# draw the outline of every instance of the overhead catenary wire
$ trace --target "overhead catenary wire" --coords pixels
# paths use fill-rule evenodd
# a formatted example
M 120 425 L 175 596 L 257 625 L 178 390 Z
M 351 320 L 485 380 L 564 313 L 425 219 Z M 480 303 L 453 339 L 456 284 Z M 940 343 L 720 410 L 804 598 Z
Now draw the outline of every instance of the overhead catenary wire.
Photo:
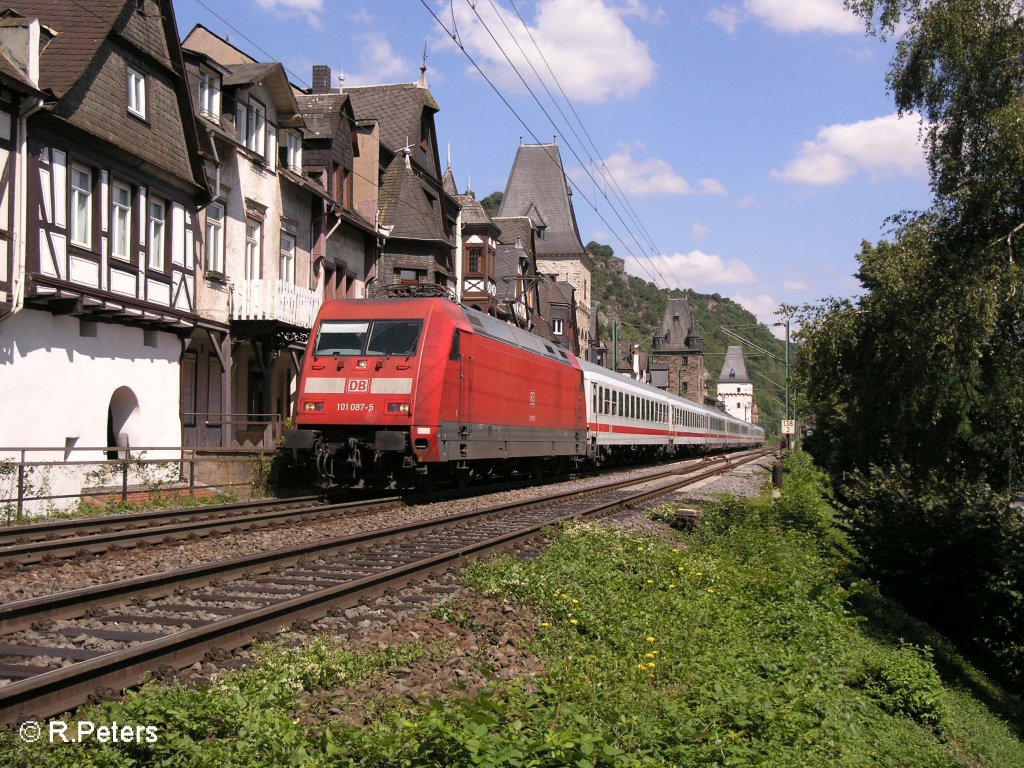
M 544 146 L 536 133 L 510 102 L 461 42 L 447 27 L 425 0 L 419 0 L 423 6 L 467 58 L 471 64 L 537 144 Z M 647 274 L 655 284 L 659 286 L 659 281 L 650 271 L 643 260 L 636 257 L 626 239 L 622 237 L 581 187 L 570 178 L 568 182 L 588 204 L 601 221 Z M 639 240 L 623 221 L 625 227 L 634 243 L 639 243 Z M 545 150 L 552 162 L 556 162 L 552 154 Z M 503 54 L 508 60 L 508 55 L 495 40 Z M 537 99 L 536 95 L 524 81 L 532 96 Z M 613 206 L 613 210 L 622 222 L 622 217 Z M 570 151 L 582 162 L 570 145 Z M 521 80 L 523 75 L 513 66 Z M 484 25 L 493 40 L 493 33 Z M 471 3 L 471 8 L 476 12 Z
M 527 81 L 497 38 L 480 15 L 475 5 L 471 4 L 470 6 L 482 26 L 543 113 L 554 128 L 558 131 L 558 126 Z M 615 233 L 626 249 L 630 256 L 634 257 L 638 264 L 653 282 L 660 287 L 666 287 L 670 282 L 658 268 L 656 264 L 650 264 L 658 276 L 653 275 L 644 262 L 633 254 L 627 243 Z M 604 194 L 605 199 L 620 222 L 636 245 L 641 245 L 640 240 L 622 216 L 618 209 Z M 578 162 L 584 167 L 584 171 L 596 185 L 596 181 L 584 162 L 569 141 L 566 146 Z M 505 25 L 510 35 L 539 79 L 539 75 L 507 26 Z M 591 202 L 582 191 L 579 186 L 570 180 L 573 185 L 587 201 L 596 212 L 597 208 L 595 203 Z M 504 20 L 499 12 L 495 9 L 496 14 L 504 25 Z M 667 285 L 660 285 L 658 277 Z M 492 8 L 494 8 L 494 1 L 490 0 Z
M 608 171 L 606 163 L 593 139 L 561 84 L 547 58 L 521 14 L 514 0 L 508 0 L 555 84 L 598 158 L 601 162 L 602 171 L 611 181 L 616 191 L 616 195 L 628 209 L 633 220 L 644 234 L 653 251 L 661 260 L 670 273 L 672 271 L 661 250 L 654 241 L 612 173 Z M 579 135 L 573 129 L 573 133 L 579 141 Z M 552 102 L 557 103 L 552 96 Z

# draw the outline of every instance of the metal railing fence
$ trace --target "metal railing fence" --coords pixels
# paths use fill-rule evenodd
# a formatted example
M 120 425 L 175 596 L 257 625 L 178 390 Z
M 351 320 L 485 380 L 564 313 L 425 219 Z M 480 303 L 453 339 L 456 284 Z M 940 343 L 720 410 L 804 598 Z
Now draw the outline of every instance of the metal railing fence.
M 174 446 L 136 447 L 105 446 L 101 447 L 0 447 L 0 525 L 9 525 L 31 518 L 72 513 L 88 507 L 104 507 L 151 501 L 172 495 L 194 497 L 221 494 L 244 497 L 265 495 L 274 448 L 268 447 L 217 449 Z

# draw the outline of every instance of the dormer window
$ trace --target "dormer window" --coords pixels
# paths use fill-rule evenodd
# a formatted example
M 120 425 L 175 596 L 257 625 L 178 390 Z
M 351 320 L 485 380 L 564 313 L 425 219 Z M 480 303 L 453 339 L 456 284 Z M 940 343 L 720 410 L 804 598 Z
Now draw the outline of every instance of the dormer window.
M 199 77 L 199 104 L 200 114 L 216 122 L 220 120 L 220 88 L 221 84 L 220 77 L 206 70 L 200 70 Z
M 127 104 L 129 113 L 143 119 L 146 119 L 146 87 L 145 78 L 142 73 L 128 66 L 127 71 Z
M 236 138 L 238 142 L 251 151 L 261 156 L 266 156 L 266 109 L 263 104 L 253 99 L 246 101 L 241 99 L 236 102 Z
M 285 144 L 286 148 L 286 152 L 285 163 L 288 169 L 298 174 L 302 174 L 302 138 L 298 132 L 291 130 L 284 131 L 286 140 Z

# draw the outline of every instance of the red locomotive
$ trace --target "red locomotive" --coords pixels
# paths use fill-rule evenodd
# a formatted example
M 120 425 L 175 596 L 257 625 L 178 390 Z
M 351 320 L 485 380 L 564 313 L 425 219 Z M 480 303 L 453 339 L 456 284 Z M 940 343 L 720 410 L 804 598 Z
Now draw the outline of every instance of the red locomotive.
M 285 448 L 299 464 L 313 464 L 322 487 L 369 484 L 431 487 L 436 478 L 452 478 L 462 486 L 474 476 L 527 468 L 536 473 L 571 461 L 598 460 L 624 453 L 635 456 L 744 446 L 763 442 L 762 429 L 578 360 L 573 354 L 535 335 L 442 298 L 325 301 L 304 357 L 294 429 L 285 434 Z

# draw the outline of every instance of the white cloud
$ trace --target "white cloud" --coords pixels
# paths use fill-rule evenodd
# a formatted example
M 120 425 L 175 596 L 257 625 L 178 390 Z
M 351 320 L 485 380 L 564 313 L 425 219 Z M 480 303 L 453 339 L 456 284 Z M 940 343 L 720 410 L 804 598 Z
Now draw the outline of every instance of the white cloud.
M 648 22 L 656 24 L 661 24 L 666 22 L 667 18 L 666 12 L 660 6 L 652 8 L 648 3 L 643 0 L 624 0 L 623 5 L 619 9 L 623 16 L 634 16 Z
M 774 323 L 780 322 L 779 317 L 774 313 L 779 309 L 780 303 L 767 293 L 762 293 L 751 295 L 737 295 L 731 298 L 756 316 L 758 320 L 768 326 L 777 338 L 784 339 L 785 335 L 785 327 L 773 327 Z
M 689 195 L 693 194 L 726 195 L 727 191 L 720 181 L 712 178 L 699 179 L 697 188 L 676 172 L 669 163 L 659 158 L 635 158 L 633 154 L 633 146 L 626 145 L 605 160 L 606 181 L 609 187 L 613 187 L 612 178 L 624 194 L 639 197 L 657 195 Z M 574 180 L 581 181 L 588 178 L 581 169 L 574 169 L 569 173 Z M 642 144 L 635 144 L 637 148 L 642 148 Z
M 262 8 L 274 12 L 278 17 L 285 18 L 296 16 L 304 16 L 312 27 L 319 29 L 322 23 L 320 16 L 323 9 L 323 0 L 257 0 L 257 4 Z
M 691 237 L 695 240 L 701 240 L 708 236 L 711 231 L 710 227 L 700 222 L 695 222 L 691 229 Z
M 798 291 L 804 291 L 809 289 L 810 285 L 804 281 L 796 280 L 787 280 L 783 282 L 783 287 L 785 290 Z
M 708 21 L 722 29 L 730 35 L 735 34 L 736 30 L 742 19 L 741 11 L 735 6 L 728 5 L 710 10 L 704 18 Z
M 548 64 L 570 99 L 587 102 L 603 102 L 612 97 L 624 98 L 653 83 L 657 68 L 644 41 L 640 41 L 624 21 L 624 17 L 639 15 L 648 6 L 635 2 L 616 7 L 605 0 L 540 0 L 528 31 L 514 12 L 499 5 L 480 2 L 473 8 L 471 4 L 442 2 L 449 25 L 453 10 L 459 38 L 467 50 L 499 87 L 524 92 L 522 82 L 509 65 L 506 55 L 541 99 L 544 95 L 533 69 L 537 71 L 553 93 L 558 92 L 548 71 Z
M 656 258 L 651 262 L 671 284 L 665 287 L 691 288 L 701 291 L 719 291 L 722 285 L 740 285 L 756 283 L 757 279 L 749 265 L 741 259 L 724 259 L 718 255 L 706 253 L 700 250 L 694 250 L 687 253 L 677 253 Z M 626 269 L 632 274 L 644 276 L 652 270 L 652 266 L 645 264 L 641 266 L 635 257 L 629 256 L 626 260 Z
M 744 7 L 752 16 L 761 20 L 770 27 L 779 31 L 788 33 L 821 32 L 840 34 L 861 34 L 865 31 L 863 22 L 843 7 L 843 0 L 745 0 Z
M 347 20 L 359 24 L 372 24 L 375 20 L 374 16 L 365 8 L 362 8 L 346 15 Z
M 379 33 L 373 33 L 361 37 L 363 44 L 358 55 L 355 59 L 360 65 L 361 69 L 357 72 L 345 72 L 344 86 L 351 86 L 397 82 L 414 82 L 418 77 L 418 68 L 411 61 L 396 53 L 384 35 Z M 335 67 L 334 72 L 339 75 L 343 70 Z
M 744 197 L 737 201 L 737 205 L 742 208 L 755 208 L 759 207 L 759 203 L 756 198 L 749 196 Z
M 782 171 L 772 170 L 772 177 L 778 180 L 799 184 L 822 186 L 842 184 L 860 171 L 866 171 L 873 179 L 895 175 L 923 175 L 927 169 L 918 136 L 921 123 L 919 115 L 911 114 L 901 119 L 897 114 L 849 124 L 834 124 L 821 129 L 814 140 L 804 142 L 798 155 Z

